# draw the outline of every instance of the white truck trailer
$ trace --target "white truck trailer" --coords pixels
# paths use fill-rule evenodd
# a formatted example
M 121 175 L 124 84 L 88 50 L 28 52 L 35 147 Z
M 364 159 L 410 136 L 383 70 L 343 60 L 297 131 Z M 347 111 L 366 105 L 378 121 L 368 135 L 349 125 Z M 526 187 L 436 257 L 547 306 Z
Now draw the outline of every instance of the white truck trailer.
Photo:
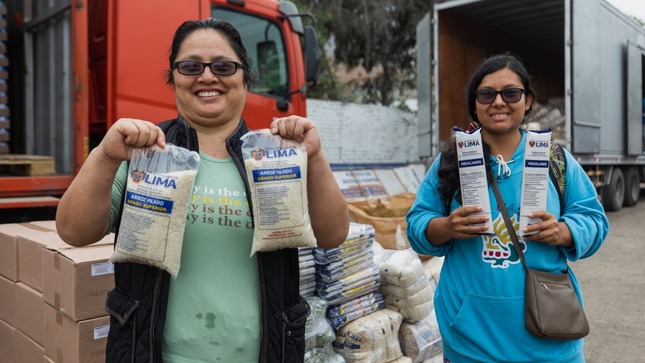
M 564 144 L 586 170 L 598 189 L 600 198 L 606 210 L 615 211 L 638 202 L 641 184 L 645 180 L 644 123 L 645 28 L 632 18 L 622 13 L 605 0 L 552 0 L 528 1 L 506 0 L 448 0 L 435 2 L 433 9 L 419 24 L 417 30 L 419 119 L 418 124 L 419 152 L 428 162 L 435 157 L 455 126 L 466 128 L 469 120 L 466 110 L 466 90 L 471 72 L 484 57 L 496 53 L 509 51 L 521 58 L 534 78 L 539 109 L 533 112 L 551 117 L 541 127 L 554 129 L 555 140 Z

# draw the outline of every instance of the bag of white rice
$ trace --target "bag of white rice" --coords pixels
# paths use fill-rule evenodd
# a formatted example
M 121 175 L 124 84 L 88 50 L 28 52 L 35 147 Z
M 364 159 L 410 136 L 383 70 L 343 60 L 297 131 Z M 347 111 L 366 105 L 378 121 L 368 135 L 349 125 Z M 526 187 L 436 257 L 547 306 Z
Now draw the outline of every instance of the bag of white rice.
M 198 153 L 168 143 L 163 150 L 156 145 L 148 148 L 134 148 L 129 167 L 125 199 L 117 242 L 111 261 L 116 262 L 133 262 L 151 265 L 167 271 L 175 278 L 179 272 L 183 239 L 189 204 L 200 160 Z
M 307 183 L 307 164 L 308 158 L 304 144 L 291 139 L 284 139 L 278 135 L 273 135 L 268 128 L 248 132 L 240 139 L 243 141 L 242 150 L 251 192 L 254 227 L 254 236 L 252 246 L 251 257 L 257 252 L 273 251 L 285 248 L 316 247 L 316 240 L 311 226 L 308 208 Z

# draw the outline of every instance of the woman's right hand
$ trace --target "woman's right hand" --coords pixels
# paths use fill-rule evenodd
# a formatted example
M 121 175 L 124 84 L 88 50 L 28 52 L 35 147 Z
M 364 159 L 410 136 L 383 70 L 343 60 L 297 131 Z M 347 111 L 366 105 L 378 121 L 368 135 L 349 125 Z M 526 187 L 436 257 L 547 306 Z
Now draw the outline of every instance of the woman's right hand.
M 475 215 L 483 212 L 482 208 L 478 206 L 460 206 L 460 207 L 451 212 L 449 216 L 446 219 L 448 229 L 452 238 L 461 239 L 468 239 L 473 238 L 486 231 L 488 227 L 482 223 L 488 221 L 489 217 L 485 215 Z
M 121 118 L 114 123 L 107 132 L 98 147 L 106 159 L 119 163 L 125 160 L 130 160 L 132 152 L 131 147 L 146 147 L 156 144 L 163 148 L 165 145 L 165 136 L 162 130 L 155 124 L 151 122 L 137 119 L 127 118 Z

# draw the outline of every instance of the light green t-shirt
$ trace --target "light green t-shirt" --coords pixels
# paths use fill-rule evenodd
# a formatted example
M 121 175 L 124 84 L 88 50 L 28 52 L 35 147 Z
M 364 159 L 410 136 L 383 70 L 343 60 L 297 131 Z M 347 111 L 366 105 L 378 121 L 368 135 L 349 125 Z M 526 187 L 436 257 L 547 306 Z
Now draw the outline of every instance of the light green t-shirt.
M 257 260 L 250 255 L 253 232 L 243 181 L 232 159 L 219 160 L 200 153 L 201 160 L 188 213 L 179 273 L 176 279 L 171 280 L 167 315 L 163 343 L 163 360 L 168 363 L 209 362 L 258 362 L 260 346 L 261 308 Z

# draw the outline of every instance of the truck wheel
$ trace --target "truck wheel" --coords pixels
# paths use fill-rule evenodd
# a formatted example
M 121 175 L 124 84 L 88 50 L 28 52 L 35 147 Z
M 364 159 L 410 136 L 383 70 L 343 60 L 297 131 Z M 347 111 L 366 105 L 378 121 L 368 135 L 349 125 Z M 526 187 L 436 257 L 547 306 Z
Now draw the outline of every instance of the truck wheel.
M 626 169 L 625 176 L 625 191 L 624 206 L 629 207 L 635 206 L 638 202 L 640 195 L 640 176 L 636 167 L 630 167 Z
M 623 204 L 625 197 L 625 182 L 623 174 L 621 169 L 616 166 L 611 174 L 611 178 L 608 185 L 603 188 L 602 196 L 602 200 L 604 207 L 606 211 L 616 211 L 620 210 Z

